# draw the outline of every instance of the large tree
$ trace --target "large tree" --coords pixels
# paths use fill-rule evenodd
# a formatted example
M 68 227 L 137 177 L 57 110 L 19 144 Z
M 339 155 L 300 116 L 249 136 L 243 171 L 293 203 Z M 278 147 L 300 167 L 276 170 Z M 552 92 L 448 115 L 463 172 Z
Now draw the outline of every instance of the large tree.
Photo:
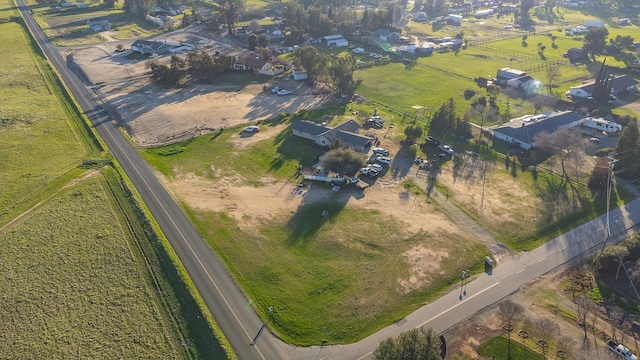
M 143 16 L 147 15 L 155 4 L 155 0 L 125 0 L 124 5 L 125 10 L 135 15 Z
M 606 40 L 609 34 L 608 30 L 603 27 L 601 28 L 590 28 L 585 36 L 584 41 L 583 50 L 593 58 L 591 59 L 595 61 L 595 55 L 604 53 L 605 48 L 606 44 Z
M 618 140 L 615 150 L 615 159 L 614 168 L 617 174 L 628 179 L 634 179 L 640 176 L 640 137 L 637 118 L 632 118 L 624 127 Z
M 353 80 L 353 72 L 356 60 L 356 59 L 349 55 L 344 57 L 335 57 L 331 59 L 331 65 L 329 70 L 331 79 L 340 93 L 350 95 L 354 93 L 357 86 L 358 82 Z
M 295 49 L 292 55 L 295 66 L 304 68 L 311 78 L 321 78 L 326 74 L 327 68 L 327 56 L 319 52 L 315 47 L 310 46 L 306 46 Z
M 520 5 L 518 9 L 519 11 L 518 15 L 520 18 L 527 19 L 529 18 L 529 11 L 534 7 L 537 5 L 537 0 L 520 0 Z
M 406 360 L 441 360 L 440 351 L 441 342 L 432 329 L 426 329 L 421 328 L 407 331 L 394 338 L 389 338 L 381 342 L 379 346 L 373 351 L 373 360 L 395 360 L 399 359 Z
M 513 323 L 518 320 L 524 312 L 524 306 L 518 303 L 511 299 L 506 299 L 498 304 L 499 315 L 502 321 L 503 326 L 505 326 L 507 332 L 508 344 L 508 348 L 507 359 L 511 359 L 511 351 L 510 344 L 511 346 L 510 335 L 513 328 Z
M 339 146 L 327 152 L 323 159 L 324 168 L 329 171 L 339 174 L 355 174 L 365 163 L 365 161 L 362 154 L 352 150 L 343 148 Z
M 218 0 L 219 11 L 224 23 L 226 24 L 227 28 L 229 34 L 233 34 L 233 29 L 235 25 L 238 21 L 240 13 L 245 9 L 246 5 L 245 0 Z
M 534 146 L 543 150 L 555 158 L 559 159 L 562 172 L 561 176 L 563 180 L 571 181 L 568 171 L 568 166 L 573 165 L 577 170 L 585 161 L 584 145 L 581 134 L 578 130 L 571 128 L 560 128 L 555 131 L 553 135 L 547 132 L 541 132 L 534 135 Z

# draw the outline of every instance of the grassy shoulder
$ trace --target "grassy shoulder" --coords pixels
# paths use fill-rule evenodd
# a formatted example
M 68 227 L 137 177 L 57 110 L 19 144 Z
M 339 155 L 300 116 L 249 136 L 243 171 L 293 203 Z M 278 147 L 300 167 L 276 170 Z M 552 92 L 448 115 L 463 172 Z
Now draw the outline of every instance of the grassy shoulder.
M 507 337 L 499 336 L 488 341 L 478 347 L 478 352 L 482 357 L 490 359 L 496 359 L 507 358 L 507 354 L 510 354 L 512 360 L 542 360 L 543 356 L 535 349 L 533 349 L 520 342 L 523 340 L 517 337 L 511 339 L 510 347 L 509 345 Z
M 9 357 L 38 357 L 59 358 L 82 357 L 163 358 L 167 357 L 186 358 L 186 352 L 179 335 L 168 316 L 161 310 L 159 293 L 145 278 L 146 267 L 137 260 L 137 249 L 132 246 L 130 234 L 121 226 L 114 208 L 104 204 L 112 204 L 104 178 L 98 175 L 89 177 L 63 189 L 55 196 L 0 233 L 1 243 L 0 256 L 6 276 L 1 284 L 3 296 L 1 310 L 4 324 L 2 328 L 3 354 Z

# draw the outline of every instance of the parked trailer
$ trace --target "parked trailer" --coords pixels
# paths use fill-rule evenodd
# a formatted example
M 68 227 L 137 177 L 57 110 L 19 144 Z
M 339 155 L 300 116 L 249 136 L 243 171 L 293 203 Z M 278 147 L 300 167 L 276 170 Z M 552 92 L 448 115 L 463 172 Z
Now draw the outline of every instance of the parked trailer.
M 617 355 L 621 358 L 627 360 L 638 360 L 638 357 L 635 355 L 627 348 L 621 344 L 619 344 L 612 340 L 608 340 L 606 343 L 607 348 Z
M 618 132 L 622 130 L 622 125 L 618 124 L 618 123 L 598 118 L 588 118 L 583 122 L 583 126 L 594 129 L 607 132 L 612 133 Z

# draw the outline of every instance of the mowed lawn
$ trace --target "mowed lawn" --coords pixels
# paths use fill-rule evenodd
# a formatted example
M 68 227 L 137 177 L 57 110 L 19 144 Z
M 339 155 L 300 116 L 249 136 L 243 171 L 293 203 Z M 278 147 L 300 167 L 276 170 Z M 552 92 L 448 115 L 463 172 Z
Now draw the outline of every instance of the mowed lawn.
M 41 71 L 45 65 L 44 60 L 35 52 L 22 26 L 14 22 L 0 22 L 0 53 L 4 54 L 0 67 L 0 145 L 0 204 L 0 224 L 4 223 L 17 215 L 15 208 L 26 202 L 32 202 L 44 188 L 80 164 L 83 157 L 89 154 L 90 150 L 81 140 L 76 124 L 55 93 L 60 89 L 53 84 L 46 81 L 47 75 Z
M 167 359 L 186 357 L 180 352 L 179 335 L 173 332 L 175 327 L 160 310 L 154 287 L 145 280 L 146 267 L 134 254 L 138 251 L 122 228 L 101 175 L 95 175 L 62 190 L 52 198 L 0 233 L 0 269 L 3 278 L 0 284 L 0 346 L 2 358 L 63 359 L 81 358 L 122 359 L 145 358 Z

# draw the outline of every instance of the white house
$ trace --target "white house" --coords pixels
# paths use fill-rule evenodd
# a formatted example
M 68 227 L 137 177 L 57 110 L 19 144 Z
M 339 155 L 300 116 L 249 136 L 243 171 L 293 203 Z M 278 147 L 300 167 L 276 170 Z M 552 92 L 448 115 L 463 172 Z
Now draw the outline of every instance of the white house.
M 628 75 L 621 75 L 613 79 L 611 85 L 611 94 L 616 95 L 620 94 L 622 92 L 633 92 L 637 91 L 637 86 L 638 82 L 632 77 Z M 595 85 L 595 81 L 590 81 L 578 86 L 572 87 L 567 91 L 566 95 L 568 96 L 582 98 L 586 99 L 592 95 Z
M 542 114 L 533 116 L 529 115 L 520 118 L 514 119 L 502 126 L 493 129 L 492 131 L 495 138 L 511 143 L 520 145 L 520 147 L 527 150 L 533 147 L 535 136 L 541 132 L 546 132 L 552 134 L 559 128 L 571 128 L 580 125 L 587 116 L 573 111 L 565 111 L 546 115 Z
M 342 35 L 339 34 L 335 35 L 324 36 L 322 42 L 326 45 L 330 47 L 347 47 L 349 44 L 347 40 L 342 36 Z
M 453 14 L 449 14 L 447 17 L 447 21 L 450 23 L 456 24 L 460 24 L 462 22 L 463 18 L 463 16 L 461 15 Z
M 101 17 L 97 18 L 93 18 L 88 20 L 87 23 L 90 29 L 94 32 L 108 31 L 111 27 L 109 20 L 105 17 Z

